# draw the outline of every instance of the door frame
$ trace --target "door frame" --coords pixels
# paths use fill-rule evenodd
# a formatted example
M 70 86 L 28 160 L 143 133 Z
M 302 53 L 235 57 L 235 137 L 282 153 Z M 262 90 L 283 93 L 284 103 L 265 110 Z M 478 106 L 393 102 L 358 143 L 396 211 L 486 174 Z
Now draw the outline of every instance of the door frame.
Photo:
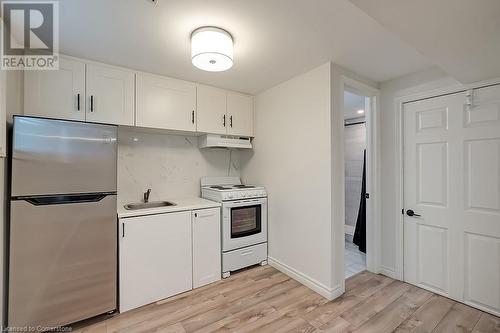
M 399 95 L 394 101 L 396 133 L 396 154 L 396 161 L 395 169 L 397 172 L 395 176 L 395 191 L 397 203 L 395 211 L 394 210 L 396 225 L 395 227 L 396 241 L 395 247 L 396 251 L 396 260 L 395 271 L 386 272 L 382 269 L 381 273 L 392 278 L 405 281 L 404 274 L 404 188 L 404 110 L 404 104 L 424 99 L 429 99 L 458 93 L 473 89 L 483 88 L 488 86 L 500 84 L 500 78 L 487 80 L 469 84 L 462 84 L 458 83 L 444 86 L 446 87 L 425 90 L 417 93 Z
M 366 169 L 366 188 L 371 197 L 367 201 L 367 231 L 366 240 L 367 252 L 366 256 L 367 262 L 367 270 L 374 273 L 380 273 L 381 253 L 381 202 L 380 179 L 379 139 L 380 139 L 379 125 L 380 113 L 380 90 L 374 88 L 359 81 L 343 75 L 341 78 L 342 100 L 342 104 L 344 107 L 343 95 L 344 91 L 352 91 L 370 100 L 369 104 L 365 104 L 370 109 L 365 112 L 366 124 L 366 148 L 367 154 Z M 343 258 L 345 254 L 344 246 L 342 246 L 342 267 L 337 267 L 338 270 L 342 272 L 345 279 L 345 267 Z M 345 173 L 343 170 L 342 175 L 342 183 L 345 184 Z M 344 152 L 342 153 L 343 167 L 345 164 L 345 157 Z M 345 230 L 343 230 L 342 238 L 345 243 Z M 344 135 L 342 132 L 342 147 L 344 147 Z M 345 207 L 345 192 L 343 192 L 343 203 Z M 345 214 L 343 224 L 345 227 Z

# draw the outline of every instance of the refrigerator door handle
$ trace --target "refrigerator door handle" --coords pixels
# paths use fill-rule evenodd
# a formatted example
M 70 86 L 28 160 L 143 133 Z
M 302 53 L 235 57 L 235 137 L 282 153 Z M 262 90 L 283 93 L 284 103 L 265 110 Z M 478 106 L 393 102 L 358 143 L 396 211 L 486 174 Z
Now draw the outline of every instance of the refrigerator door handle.
M 117 195 L 114 193 L 99 193 L 95 194 L 89 194 L 67 195 L 38 196 L 30 197 L 15 197 L 11 199 L 16 200 L 22 200 L 27 202 L 35 206 L 59 205 L 64 204 L 89 203 L 93 203 L 102 201 L 106 197 L 110 195 Z

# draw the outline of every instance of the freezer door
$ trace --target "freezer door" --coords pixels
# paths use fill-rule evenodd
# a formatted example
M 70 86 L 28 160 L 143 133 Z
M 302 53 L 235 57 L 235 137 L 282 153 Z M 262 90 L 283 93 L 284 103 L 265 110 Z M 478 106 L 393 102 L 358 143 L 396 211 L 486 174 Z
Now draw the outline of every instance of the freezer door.
M 39 326 L 50 327 L 64 325 L 101 314 L 116 309 L 117 267 L 117 232 L 116 195 L 97 196 L 98 203 L 88 197 L 80 202 L 65 202 L 61 204 L 52 204 L 48 198 L 38 201 L 15 200 L 11 202 L 8 310 L 8 323 L 9 327 Z
M 113 126 L 60 120 L 26 117 L 14 117 L 14 126 L 12 161 L 12 196 L 24 196 L 81 193 L 115 192 L 117 184 L 117 128 Z

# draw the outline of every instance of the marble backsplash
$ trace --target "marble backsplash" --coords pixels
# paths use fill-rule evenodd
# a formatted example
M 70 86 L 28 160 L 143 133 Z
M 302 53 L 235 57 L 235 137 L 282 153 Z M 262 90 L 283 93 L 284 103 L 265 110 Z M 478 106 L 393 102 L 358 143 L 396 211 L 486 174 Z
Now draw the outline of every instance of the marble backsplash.
M 240 176 L 240 152 L 236 150 L 218 149 L 198 149 L 198 137 L 166 134 L 166 133 L 120 127 L 118 137 L 118 203 L 141 202 L 143 194 L 148 188 L 152 189 L 150 200 L 165 200 L 179 198 L 196 197 L 200 196 L 200 178 L 206 176 Z

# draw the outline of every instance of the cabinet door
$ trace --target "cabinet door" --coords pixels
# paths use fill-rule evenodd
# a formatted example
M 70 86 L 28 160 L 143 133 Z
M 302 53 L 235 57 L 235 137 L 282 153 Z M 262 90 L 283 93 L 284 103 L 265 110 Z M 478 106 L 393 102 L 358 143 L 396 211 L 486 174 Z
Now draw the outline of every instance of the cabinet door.
M 51 71 L 24 71 L 24 114 L 29 115 L 60 119 L 76 120 L 85 121 L 85 63 L 61 57 L 59 70 Z
M 253 97 L 251 96 L 235 93 L 228 93 L 227 100 L 227 113 L 229 120 L 228 134 L 249 137 L 253 137 Z
M 196 288 L 212 283 L 221 279 L 221 241 L 220 218 L 220 208 L 208 209 L 193 211 L 193 283 L 193 287 Z
M 119 274 L 120 309 L 121 313 L 192 289 L 192 255 L 191 212 L 180 212 L 167 214 L 121 219 L 120 224 Z
M 226 103 L 227 91 L 207 86 L 199 85 L 197 87 L 197 131 L 200 132 L 216 134 L 226 134 L 228 121 L 225 119 L 226 115 Z
M 137 74 L 137 113 L 136 126 L 154 128 L 187 131 L 196 131 L 196 85 L 192 83 L 184 81 L 150 75 Z
M 123 69 L 92 64 L 87 64 L 87 104 L 86 121 L 103 123 L 134 126 L 134 72 Z

